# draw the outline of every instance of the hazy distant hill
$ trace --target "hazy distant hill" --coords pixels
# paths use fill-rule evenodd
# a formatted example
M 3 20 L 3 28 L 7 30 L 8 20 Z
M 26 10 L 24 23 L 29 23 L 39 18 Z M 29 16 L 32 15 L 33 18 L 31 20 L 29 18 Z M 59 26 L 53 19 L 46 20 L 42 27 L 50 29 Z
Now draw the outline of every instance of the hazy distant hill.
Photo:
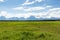
M 36 18 L 33 16 L 28 17 L 30 18 L 25 18 L 21 17 L 21 18 L 14 17 L 10 18 L 5 18 L 3 15 L 2 17 L 1 15 L 0 20 L 60 20 L 60 18 L 53 18 L 55 17 L 49 18 Z

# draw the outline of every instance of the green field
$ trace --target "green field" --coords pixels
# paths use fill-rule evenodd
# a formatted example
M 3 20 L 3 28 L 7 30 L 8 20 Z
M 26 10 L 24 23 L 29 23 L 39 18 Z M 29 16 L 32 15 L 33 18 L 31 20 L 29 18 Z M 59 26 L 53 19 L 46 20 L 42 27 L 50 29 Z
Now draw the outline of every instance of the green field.
M 10 22 L 6 21 L 8 22 L 0 22 L 0 40 L 60 40 L 60 21 L 33 21 L 35 22 L 31 21 L 25 21 L 27 22 L 21 21 L 23 22 L 19 21 L 21 22 L 17 21 L 13 22 L 14 21 Z

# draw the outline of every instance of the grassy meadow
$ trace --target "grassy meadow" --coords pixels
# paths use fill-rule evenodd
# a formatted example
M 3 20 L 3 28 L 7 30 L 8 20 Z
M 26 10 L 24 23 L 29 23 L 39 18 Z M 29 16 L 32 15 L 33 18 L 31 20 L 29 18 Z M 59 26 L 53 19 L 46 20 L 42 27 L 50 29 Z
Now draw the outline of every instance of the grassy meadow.
M 13 22 L 9 21 L 11 22 L 7 21 L 3 21 L 1 22 L 0 20 L 0 40 L 60 40 L 60 21 L 25 21 L 27 22 L 23 21 L 22 22 L 20 21 L 11 21 Z

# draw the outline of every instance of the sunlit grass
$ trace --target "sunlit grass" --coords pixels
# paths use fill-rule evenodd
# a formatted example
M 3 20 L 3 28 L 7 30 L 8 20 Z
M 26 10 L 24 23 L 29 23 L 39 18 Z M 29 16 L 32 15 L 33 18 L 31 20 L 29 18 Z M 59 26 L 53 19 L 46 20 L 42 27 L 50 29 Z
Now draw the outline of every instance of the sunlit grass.
M 37 21 L 35 22 L 0 22 L 0 40 L 60 40 L 60 21 L 44 21 L 40 22 L 42 21 L 38 22 Z

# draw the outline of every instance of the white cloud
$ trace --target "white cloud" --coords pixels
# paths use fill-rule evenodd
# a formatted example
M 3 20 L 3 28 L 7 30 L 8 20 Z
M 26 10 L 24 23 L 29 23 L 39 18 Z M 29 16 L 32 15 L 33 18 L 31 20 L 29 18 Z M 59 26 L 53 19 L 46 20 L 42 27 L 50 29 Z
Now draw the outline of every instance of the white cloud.
M 29 2 L 29 0 L 25 0 L 27 1 L 21 5 L 28 5 L 36 3 L 34 2 L 36 1 Z
M 25 8 L 23 7 L 17 7 L 12 9 L 16 10 L 23 10 Z
M 34 17 L 39 19 L 40 18 L 52 18 L 52 17 L 56 18 L 60 18 L 60 8 L 50 8 L 49 10 L 45 12 L 41 12 L 37 13 L 36 11 L 36 13 L 30 12 L 25 13 L 23 14 L 24 13 L 19 13 L 15 14 L 9 13 L 5 11 L 1 11 L 0 14 L 0 16 L 5 16 L 3 17 L 10 18 L 14 17 L 21 18 L 22 17 L 26 19 L 30 17 L 30 16 L 34 16 Z
M 0 2 L 4 2 L 6 0 L 0 0 Z
M 25 9 L 25 11 L 33 11 L 42 10 L 46 8 L 44 7 L 33 7 Z
M 50 15 L 50 19 L 51 17 L 60 18 L 60 8 L 54 8 L 50 9 L 47 13 L 49 17 Z
M 44 0 L 35 0 L 31 2 L 28 1 L 30 0 L 26 0 L 22 5 L 27 5 L 34 4 L 36 2 L 42 2 Z
M 42 10 L 53 7 L 51 6 L 42 6 L 38 7 L 17 7 L 12 9 L 18 11 L 18 10 L 29 11 L 36 11 L 40 10 L 38 11 Z
M 24 15 L 25 18 L 27 18 L 31 16 L 33 16 L 37 18 L 50 18 L 55 17 L 56 18 L 60 18 L 60 8 L 53 8 L 49 9 L 49 10 L 45 12 L 35 13 L 27 13 L 29 14 L 26 13 L 21 15 Z M 49 5 L 48 7 L 50 7 Z M 34 8 L 34 10 L 35 10 L 35 9 Z M 26 15 L 25 16 L 25 14 L 26 14 Z
M 42 0 L 36 0 L 34 1 L 40 2 L 44 1 Z
M 4 16 L 4 18 L 7 14 L 7 12 L 5 11 L 1 11 L 0 14 L 0 16 Z
M 4 16 L 5 18 L 9 18 L 14 17 L 14 14 L 9 13 L 6 11 L 1 11 L 0 14 L 0 16 Z

